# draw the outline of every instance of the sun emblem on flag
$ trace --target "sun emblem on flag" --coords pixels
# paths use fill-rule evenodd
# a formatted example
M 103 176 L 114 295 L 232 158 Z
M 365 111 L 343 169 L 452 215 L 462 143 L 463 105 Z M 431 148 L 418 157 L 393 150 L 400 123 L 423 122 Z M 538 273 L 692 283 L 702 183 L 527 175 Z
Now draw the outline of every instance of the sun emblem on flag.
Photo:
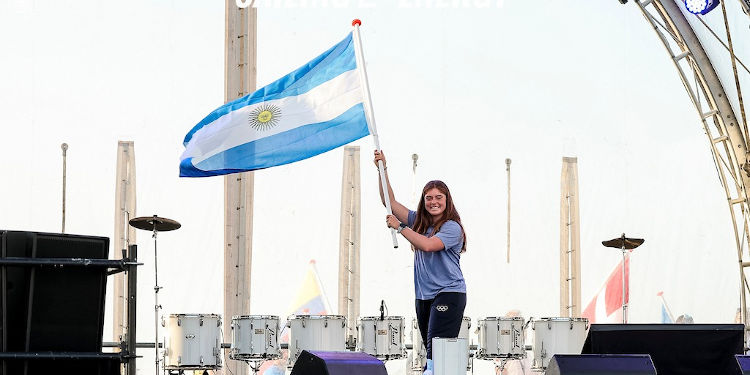
M 259 131 L 265 131 L 275 126 L 279 121 L 281 117 L 281 111 L 279 107 L 269 104 L 263 104 L 252 110 L 249 115 L 248 121 L 251 127 Z

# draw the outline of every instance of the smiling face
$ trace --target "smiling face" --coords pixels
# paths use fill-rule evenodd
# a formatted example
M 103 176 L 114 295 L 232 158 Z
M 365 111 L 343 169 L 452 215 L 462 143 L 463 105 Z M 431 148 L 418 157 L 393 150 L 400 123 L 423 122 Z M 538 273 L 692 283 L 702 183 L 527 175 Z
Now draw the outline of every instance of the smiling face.
M 441 218 L 446 208 L 446 195 L 437 188 L 431 188 L 424 193 L 424 206 L 427 211 L 432 217 L 432 221 L 435 222 Z

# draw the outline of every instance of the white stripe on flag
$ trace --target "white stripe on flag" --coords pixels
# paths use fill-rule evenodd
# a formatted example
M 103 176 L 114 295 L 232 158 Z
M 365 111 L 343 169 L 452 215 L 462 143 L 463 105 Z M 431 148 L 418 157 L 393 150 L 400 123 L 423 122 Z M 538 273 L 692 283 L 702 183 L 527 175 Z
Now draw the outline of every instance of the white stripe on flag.
M 210 157 L 237 146 L 303 126 L 332 120 L 363 100 L 358 73 L 354 70 L 349 70 L 303 94 L 296 96 L 291 96 L 280 99 L 261 102 L 232 111 L 197 131 L 181 157 L 182 160 L 193 157 L 193 166 Z M 256 107 L 272 105 L 281 109 L 280 121 L 273 128 L 265 130 L 256 130 L 248 124 L 248 116 Z

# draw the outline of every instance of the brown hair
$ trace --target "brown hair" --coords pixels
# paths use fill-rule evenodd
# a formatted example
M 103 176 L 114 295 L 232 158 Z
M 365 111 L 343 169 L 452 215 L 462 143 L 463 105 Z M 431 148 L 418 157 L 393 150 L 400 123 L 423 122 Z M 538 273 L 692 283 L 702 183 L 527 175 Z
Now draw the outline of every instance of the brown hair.
M 450 192 L 446 184 L 439 180 L 435 180 L 427 182 L 423 189 L 416 213 L 416 218 L 413 227 L 414 232 L 427 236 L 427 231 L 430 226 L 434 228 L 431 234 L 438 233 L 444 223 L 450 220 L 455 221 L 462 228 L 463 244 L 461 250 L 462 253 L 466 251 L 466 235 L 461 222 L 460 216 L 455 208 Z M 437 222 L 432 223 L 432 216 L 427 210 L 425 206 L 425 196 L 426 192 L 435 188 L 445 195 L 446 201 L 446 206 L 442 216 Z

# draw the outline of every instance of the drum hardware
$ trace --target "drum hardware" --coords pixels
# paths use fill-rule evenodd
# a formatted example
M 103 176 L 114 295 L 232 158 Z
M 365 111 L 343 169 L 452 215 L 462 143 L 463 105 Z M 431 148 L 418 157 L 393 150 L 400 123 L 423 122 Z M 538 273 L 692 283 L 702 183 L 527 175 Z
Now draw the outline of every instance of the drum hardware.
M 288 318 L 287 325 L 290 329 L 290 333 L 289 356 L 287 364 L 287 368 L 292 368 L 300 353 L 304 350 L 346 351 L 346 317 L 338 315 L 293 315 Z M 339 320 L 341 324 L 335 324 Z
M 279 322 L 278 316 L 253 315 L 233 316 L 231 325 L 232 333 L 232 342 L 230 348 L 230 359 L 248 362 L 259 362 L 270 359 L 277 359 L 281 357 L 280 349 L 278 344 Z
M 610 240 L 602 241 L 602 244 L 606 247 L 618 248 L 621 250 L 623 259 L 622 262 L 622 323 L 627 324 L 627 304 L 625 300 L 626 291 L 625 290 L 625 263 L 628 249 L 631 251 L 643 244 L 646 240 L 637 238 L 627 238 L 623 232 L 621 237 Z
M 469 342 L 469 334 L 471 326 L 471 318 L 464 316 L 462 319 L 462 324 L 457 338 L 461 338 L 465 339 L 466 344 L 467 358 L 467 370 L 473 370 L 473 357 L 471 356 L 471 352 Z
M 179 371 L 190 370 L 215 370 L 222 367 L 221 358 L 221 316 L 216 314 L 170 314 L 164 321 L 163 325 L 167 327 L 168 337 L 165 341 L 164 360 L 164 371 L 170 371 L 175 370 Z
M 547 367 L 552 356 L 556 354 L 574 354 L 579 353 L 584 343 L 588 326 L 588 320 L 583 318 L 551 317 L 553 318 L 543 318 L 532 321 L 532 331 L 534 332 L 532 349 L 533 353 L 532 369 L 536 371 L 544 371 Z
M 129 220 L 129 225 L 134 227 L 134 228 L 153 232 L 152 237 L 154 240 L 154 270 L 155 274 L 154 297 L 154 311 L 155 343 L 154 347 L 155 351 L 155 359 L 156 375 L 159 371 L 159 339 L 158 320 L 159 311 L 162 307 L 158 301 L 158 293 L 161 288 L 158 284 L 158 270 L 157 265 L 158 261 L 157 252 L 157 233 L 160 232 L 172 231 L 180 228 L 181 224 L 174 220 L 160 217 L 153 215 L 154 216 L 139 217 Z
M 404 342 L 404 328 L 405 330 L 404 318 L 399 316 L 384 316 L 381 318 L 377 316 L 373 317 L 363 317 L 358 320 L 357 325 L 357 342 L 356 350 L 372 355 L 379 359 L 384 360 L 400 359 L 405 355 Z
M 489 317 L 478 320 L 479 338 L 479 348 L 476 357 L 480 359 L 520 359 L 526 357 L 525 348 L 525 330 L 526 324 L 523 318 L 519 317 Z

